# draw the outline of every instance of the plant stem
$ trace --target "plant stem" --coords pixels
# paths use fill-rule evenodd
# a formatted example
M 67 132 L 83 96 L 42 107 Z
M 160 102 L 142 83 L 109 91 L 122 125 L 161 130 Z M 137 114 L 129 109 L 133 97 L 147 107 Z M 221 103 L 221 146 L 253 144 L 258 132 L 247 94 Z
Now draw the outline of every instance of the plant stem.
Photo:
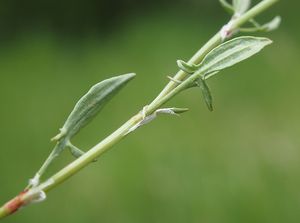
M 71 163 L 60 171 L 50 178 L 50 181 L 44 183 L 39 186 L 40 190 L 47 192 L 76 173 L 81 169 L 93 161 L 102 154 L 126 136 L 129 132 L 129 130 L 143 119 L 143 114 L 140 112 L 134 116 L 114 132 L 98 144 L 96 145 L 80 157 Z M 150 115 L 164 104 L 183 90 L 191 83 L 193 77 L 191 77 L 175 88 L 161 99 L 150 105 L 147 108 L 144 115 Z
M 131 128 L 143 119 L 142 115 L 140 112 L 124 124 L 118 129 L 106 138 L 83 155 L 71 163 L 52 177 L 49 179 L 52 179 L 52 183 L 41 184 L 40 189 L 46 192 L 52 189 L 57 185 L 64 181 L 80 170 L 98 157 L 126 136 L 130 128 Z M 152 114 L 156 110 L 186 87 L 184 84 L 179 84 L 171 81 L 164 89 L 159 95 L 147 108 L 146 115 Z M 235 21 L 232 26 L 232 31 L 236 29 L 268 8 L 272 5 L 279 0 L 264 0 L 237 19 L 233 20 Z M 196 63 L 200 63 L 207 53 L 208 53 L 222 42 L 222 38 L 219 31 L 189 60 L 189 62 Z M 175 75 L 174 79 L 181 81 L 188 75 L 184 72 L 180 71 Z
M 232 24 L 232 29 L 236 29 L 240 27 L 244 24 L 246 23 L 255 17 L 259 14 L 266 10 L 278 1 L 280 0 L 265 0 L 259 3 L 244 14 L 238 19 L 234 20 Z
M 174 78 L 176 80 L 184 82 L 178 83 L 170 81 L 158 96 L 153 101 L 150 105 L 146 107 L 145 114 L 139 113 L 134 116 L 114 132 L 92 148 L 87 152 L 51 177 L 43 183 L 36 187 L 31 189 L 26 193 L 22 194 L 21 200 L 28 201 L 32 195 L 31 190 L 48 192 L 53 189 L 61 183 L 65 181 L 86 166 L 121 140 L 128 134 L 130 129 L 142 120 L 144 115 L 150 115 L 189 85 L 193 81 L 192 77 L 185 79 L 188 75 L 182 71 L 178 71 Z M 279 0 L 264 0 L 255 6 L 247 12 L 239 17 L 232 20 L 230 31 L 234 31 L 253 18 L 267 9 Z M 189 63 L 199 64 L 206 55 L 215 47 L 222 43 L 222 37 L 219 31 L 189 60 Z M 0 219 L 12 213 L 17 210 L 9 210 L 5 204 L 4 206 L 0 208 Z M 19 200 L 20 197 L 16 196 Z
M 238 18 L 233 20 L 230 31 L 232 32 L 240 27 L 261 13 L 266 10 L 278 1 L 279 0 L 264 0 L 249 10 Z M 222 38 L 220 32 L 218 32 L 197 52 L 194 55 L 188 62 L 190 64 L 199 64 L 203 59 L 206 55 L 208 53 L 217 46 L 222 43 Z M 155 103 L 178 85 L 178 84 L 173 81 L 170 81 L 158 96 L 154 99 L 153 103 Z M 187 75 L 184 71 L 180 70 L 179 70 L 173 78 L 175 80 L 182 81 Z
M 128 132 L 128 130 L 142 120 L 142 114 L 139 113 L 133 117 L 124 124 L 118 129 L 102 141 L 96 145 L 80 157 L 71 163 L 60 171 L 50 178 L 51 182 L 47 183 L 47 181 L 39 186 L 40 189 L 47 192 L 55 187 L 70 177 L 84 167 L 95 160 L 98 157 L 105 152 L 115 144 L 125 137 Z

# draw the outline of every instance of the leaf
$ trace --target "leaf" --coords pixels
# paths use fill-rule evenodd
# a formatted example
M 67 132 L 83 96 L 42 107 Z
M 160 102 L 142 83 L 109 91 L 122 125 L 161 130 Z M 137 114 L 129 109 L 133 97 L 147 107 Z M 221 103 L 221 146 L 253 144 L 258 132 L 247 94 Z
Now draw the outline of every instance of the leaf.
M 206 79 L 214 75 L 216 71 L 219 71 L 234 65 L 252 56 L 257 53 L 261 50 L 266 46 L 272 43 L 272 41 L 266 38 L 246 36 L 242 37 L 239 37 L 228 41 L 220 45 L 209 52 L 198 67 L 199 67 L 198 73 L 204 75 Z
M 67 142 L 67 145 L 66 145 L 69 149 L 72 155 L 76 158 L 78 158 L 84 154 L 85 152 L 81 150 L 75 146 L 70 142 Z M 92 161 L 95 162 L 98 160 L 96 159 L 94 160 Z
M 256 32 L 260 31 L 264 32 L 268 32 L 272 31 L 276 29 L 280 26 L 281 22 L 281 17 L 279 16 L 277 16 L 274 18 L 269 22 L 263 25 L 261 25 L 253 19 L 250 20 L 250 21 L 253 25 L 253 27 L 240 28 L 239 30 L 242 32 Z
M 93 86 L 77 103 L 63 126 L 60 130 L 61 131 L 57 136 L 52 139 L 57 141 L 63 138 L 70 138 L 79 132 L 79 130 L 89 123 L 106 104 L 106 103 L 110 101 L 114 95 L 132 79 L 136 76 L 132 73 L 126 74 L 107 79 Z
M 182 60 L 177 60 L 177 64 L 180 69 L 185 72 L 189 74 L 193 74 L 198 68 L 197 66 L 193 64 L 189 64 Z
M 280 26 L 281 22 L 281 18 L 280 16 L 276 16 L 275 18 L 270 21 L 270 22 L 263 25 L 262 26 L 261 28 L 265 31 L 270 32 L 268 31 L 272 31 L 276 29 Z
M 175 108 L 170 108 L 173 112 L 177 114 L 181 114 L 186 112 L 190 110 L 187 108 L 177 108 L 173 107 Z
M 186 112 L 190 110 L 187 108 L 178 108 L 174 107 L 172 108 L 165 108 L 157 109 L 154 114 L 156 116 L 158 114 L 165 114 L 178 115 Z
M 69 142 L 67 146 L 68 146 L 71 153 L 75 158 L 78 158 L 84 154 L 84 152 L 72 144 L 70 143 Z
M 221 5 L 228 13 L 233 14 L 234 13 L 234 9 L 232 5 L 230 4 L 225 0 L 219 0 L 219 1 Z
M 233 0 L 233 6 L 235 13 L 236 14 L 240 15 L 245 13 L 250 7 L 251 3 L 251 0 Z
M 213 101 L 211 93 L 209 88 L 205 81 L 201 78 L 199 78 L 196 83 L 197 83 L 197 84 L 200 88 L 202 92 L 203 97 L 207 106 L 210 111 L 213 111 Z

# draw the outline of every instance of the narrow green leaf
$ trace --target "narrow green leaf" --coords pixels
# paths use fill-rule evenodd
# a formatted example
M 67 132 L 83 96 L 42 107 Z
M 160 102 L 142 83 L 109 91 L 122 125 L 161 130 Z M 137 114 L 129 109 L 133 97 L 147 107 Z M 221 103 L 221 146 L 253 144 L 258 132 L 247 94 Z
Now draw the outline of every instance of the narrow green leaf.
M 201 89 L 204 100 L 207 106 L 210 111 L 213 111 L 213 101 L 211 93 L 209 88 L 205 81 L 201 78 L 199 78 L 196 83 L 197 83 L 197 84 L 200 88 Z
M 221 5 L 228 13 L 233 14 L 234 13 L 234 9 L 232 5 L 230 4 L 225 0 L 219 0 L 219 1 Z
M 233 6 L 235 13 L 235 14 L 239 14 L 240 15 L 244 13 L 249 9 L 251 4 L 251 0 L 233 0 Z
M 172 111 L 177 114 L 181 114 L 186 112 L 190 110 L 187 108 L 171 108 Z
M 128 74 L 126 74 L 107 79 L 95 85 L 78 101 L 73 110 L 67 119 L 64 125 L 60 130 L 62 131 L 55 137 L 52 139 L 57 141 L 63 138 L 70 138 L 79 132 L 79 130 L 89 123 L 106 104 L 107 102 L 111 100 L 114 95 L 132 79 L 136 76 L 133 72 Z
M 189 74 L 193 74 L 198 68 L 197 66 L 193 64 L 189 64 L 182 60 L 177 60 L 177 64 L 180 69 L 185 72 Z
M 69 144 L 67 145 L 72 155 L 76 158 L 77 158 L 83 155 L 84 153 L 84 152 L 72 144 L 71 143 L 67 143 Z
M 85 152 L 81 150 L 75 146 L 69 141 L 67 144 L 67 146 L 69 149 L 72 155 L 76 158 L 78 158 L 84 154 Z M 96 159 L 94 160 L 92 161 L 95 162 L 98 160 Z
M 209 53 L 208 53 L 199 66 L 198 72 L 206 77 L 204 78 L 207 79 L 215 74 L 215 71 L 219 71 L 236 64 L 252 56 L 257 53 L 266 46 L 272 43 L 272 41 L 266 38 L 255 37 L 247 36 L 242 36 L 244 37 L 239 37 L 228 41 L 222 44 L 215 48 Z

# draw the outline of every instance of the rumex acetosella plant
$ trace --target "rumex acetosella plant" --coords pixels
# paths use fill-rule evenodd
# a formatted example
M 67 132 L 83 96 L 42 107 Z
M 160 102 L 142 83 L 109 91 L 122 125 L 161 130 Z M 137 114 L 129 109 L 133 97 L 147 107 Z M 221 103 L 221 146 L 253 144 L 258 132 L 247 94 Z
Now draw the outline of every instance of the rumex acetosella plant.
M 224 69 L 234 65 L 254 55 L 260 51 L 266 46 L 273 42 L 269 39 L 261 37 L 247 36 L 243 36 L 231 38 L 237 34 L 246 32 L 248 33 L 260 31 L 271 31 L 277 28 L 280 23 L 280 17 L 276 17 L 268 23 L 261 25 L 254 19 L 279 0 L 264 0 L 251 8 L 251 0 L 233 0 L 229 2 L 225 0 L 219 0 L 222 6 L 232 15 L 230 20 L 188 61 L 178 60 L 177 63 L 179 70 L 173 77 L 167 77 L 171 80 L 160 93 L 150 104 L 145 106 L 136 114 L 115 131 L 88 151 L 84 152 L 72 144 L 72 138 L 97 115 L 110 99 L 114 96 L 130 81 L 135 77 L 135 73 L 131 73 L 113 77 L 103 81 L 93 86 L 77 103 L 57 135 L 51 140 L 55 143 L 55 147 L 44 163 L 29 182 L 26 188 L 17 196 L 3 205 L 0 209 L 0 219 L 14 213 L 20 208 L 33 203 L 37 203 L 45 200 L 48 192 L 56 187 L 78 172 L 92 162 L 96 161 L 98 157 L 108 150 L 115 144 L 139 128 L 155 119 L 158 115 L 163 114 L 178 115 L 189 110 L 185 108 L 164 108 L 163 105 L 178 94 L 184 91 L 194 87 L 198 88 L 202 92 L 203 98 L 209 110 L 213 111 L 212 97 L 207 82 L 209 78 L 216 75 Z M 66 149 L 76 158 L 75 160 L 52 176 L 44 179 L 43 177 L 50 164 Z

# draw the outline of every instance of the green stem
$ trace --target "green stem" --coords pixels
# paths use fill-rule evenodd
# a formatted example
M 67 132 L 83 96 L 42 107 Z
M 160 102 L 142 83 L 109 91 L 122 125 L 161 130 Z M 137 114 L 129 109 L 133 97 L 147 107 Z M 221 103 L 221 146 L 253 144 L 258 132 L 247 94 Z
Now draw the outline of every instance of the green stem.
M 34 190 L 47 192 L 53 189 L 61 183 L 65 181 L 86 166 L 121 140 L 128 134 L 129 130 L 143 119 L 143 114 L 140 112 L 129 120 L 118 129 L 106 138 L 80 157 L 68 165 L 43 183 L 36 187 L 29 190 L 28 192 Z M 158 109 L 164 104 L 188 86 L 193 79 L 192 75 L 180 84 L 171 81 L 147 108 L 144 115 L 150 115 Z M 231 24 L 231 31 L 235 30 L 265 10 L 279 0 L 264 0 L 241 16 L 233 20 Z M 197 64 L 201 62 L 205 55 L 222 42 L 222 38 L 219 31 L 188 61 Z M 187 74 L 180 70 L 175 76 L 174 79 L 180 81 L 186 78 Z M 4 206 L 0 208 L 0 219 L 8 215 L 8 213 Z M 26 193 L 22 195 L 22 199 L 26 200 L 30 200 L 30 193 Z
M 261 13 L 266 10 L 279 0 L 264 0 L 255 6 L 239 17 L 233 20 L 232 21 L 231 28 L 230 32 L 232 32 L 240 27 Z M 199 51 L 195 53 L 193 57 L 187 62 L 190 64 L 199 64 L 203 59 L 206 55 L 208 53 L 217 46 L 222 43 L 222 38 L 219 31 L 199 50 Z M 155 99 L 153 102 L 154 103 L 159 100 L 167 94 L 178 85 L 175 81 L 170 81 L 162 91 Z M 182 81 L 187 75 L 184 71 L 180 70 L 179 70 L 173 78 L 175 80 Z
M 134 116 L 114 132 L 98 144 L 96 145 L 80 157 L 71 163 L 53 176 L 47 181 L 39 186 L 40 190 L 47 192 L 66 180 L 93 161 L 98 157 L 109 149 L 118 142 L 124 138 L 128 134 L 130 129 L 133 127 L 143 119 L 143 115 L 140 111 L 138 114 Z M 191 77 L 183 83 L 178 86 L 170 92 L 164 97 L 158 101 L 148 106 L 145 114 L 146 116 L 151 114 L 154 112 L 164 104 L 179 93 L 188 86 L 191 82 Z
M 58 142 L 48 157 L 44 163 L 38 171 L 37 174 L 40 176 L 42 176 L 45 172 L 49 166 L 58 155 L 58 152 L 56 151 L 62 151 L 66 145 L 66 142 L 64 141 L 60 142 Z
M 69 141 L 67 140 L 62 140 L 64 141 L 59 141 L 55 146 L 54 148 L 41 167 L 36 173 L 34 177 L 35 178 L 32 178 L 26 188 L 27 189 L 29 189 L 35 186 L 37 185 L 35 184 L 39 184 L 40 178 L 46 171 L 50 165 L 53 161 L 55 159 L 58 157 L 59 153 L 61 153 L 66 146 L 66 143 Z
M 122 139 L 127 135 L 129 129 L 142 120 L 142 115 L 139 113 L 133 117 L 113 133 L 103 140 L 77 159 L 68 165 L 49 179 L 51 180 L 39 186 L 40 189 L 47 192 L 55 187 L 76 173 L 84 167 L 95 160 L 98 157 Z

